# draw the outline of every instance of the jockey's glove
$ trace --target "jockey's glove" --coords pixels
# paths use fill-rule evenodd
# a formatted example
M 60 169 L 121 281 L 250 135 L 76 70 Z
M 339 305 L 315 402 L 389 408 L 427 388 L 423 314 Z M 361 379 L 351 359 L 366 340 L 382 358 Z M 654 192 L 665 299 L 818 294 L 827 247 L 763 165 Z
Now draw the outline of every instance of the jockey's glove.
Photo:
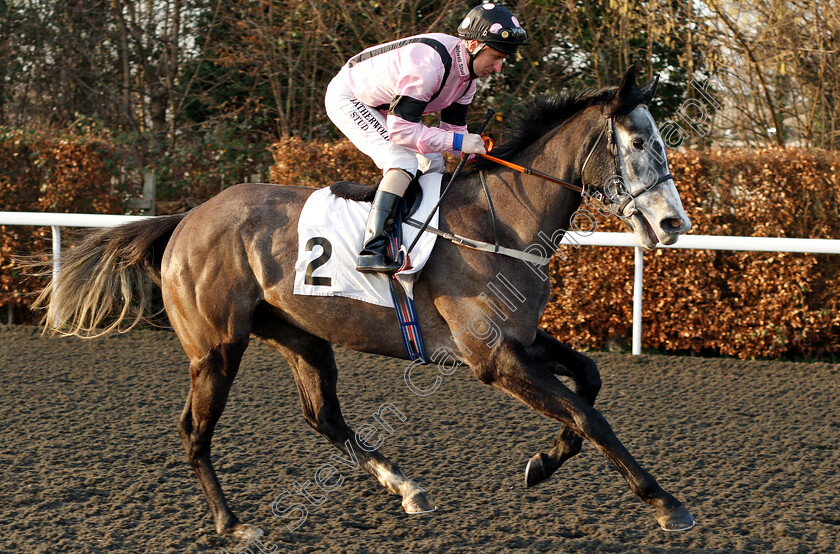
M 486 154 L 484 139 L 478 134 L 466 134 L 463 138 L 461 151 L 466 154 Z

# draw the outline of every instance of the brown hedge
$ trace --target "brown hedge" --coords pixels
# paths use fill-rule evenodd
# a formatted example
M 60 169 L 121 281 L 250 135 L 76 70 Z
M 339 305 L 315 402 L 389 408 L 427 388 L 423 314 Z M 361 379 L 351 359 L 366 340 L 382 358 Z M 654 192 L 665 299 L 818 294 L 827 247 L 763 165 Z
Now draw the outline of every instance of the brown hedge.
M 111 178 L 113 174 L 106 166 L 107 148 L 102 143 L 81 138 L 61 139 L 40 133 L 3 129 L 0 133 L 0 211 L 17 211 L 83 213 L 121 213 L 122 199 L 111 191 Z M 51 233 L 48 227 L 12 226 L 0 226 L 0 306 L 4 306 L 3 319 L 7 318 L 7 310 L 11 305 L 16 322 L 33 320 L 28 309 L 32 299 L 31 293 L 43 287 L 45 280 L 25 277 L 12 262 L 12 256 L 49 250 Z
M 720 251 L 660 250 L 645 254 L 645 283 L 643 299 L 643 346 L 665 350 L 723 354 L 740 357 L 822 357 L 840 352 L 840 317 L 838 313 L 840 262 L 836 256 Z M 670 154 L 670 165 L 684 204 L 693 224 L 692 234 L 826 238 L 840 238 L 840 153 L 816 150 L 770 149 L 762 150 L 687 151 Z M 631 335 L 631 308 L 633 252 L 626 248 L 564 247 L 567 262 L 552 261 L 553 295 L 540 326 L 576 347 L 602 348 L 612 338 L 628 339 Z M 617 231 L 616 221 L 599 220 L 600 229 Z
M 296 137 L 291 137 L 275 142 L 272 148 L 274 163 L 270 170 L 270 182 L 285 185 L 298 185 L 320 188 L 334 181 L 348 180 L 373 185 L 377 184 L 381 178 L 381 172 L 368 157 L 360 153 L 356 147 L 347 139 L 333 140 L 320 140 L 304 141 Z
M 272 147 L 274 163 L 270 170 L 271 182 L 284 185 L 299 185 L 320 188 L 334 181 L 347 180 L 376 186 L 382 176 L 381 172 L 367 156 L 363 154 L 346 138 L 335 140 L 320 140 L 304 141 L 296 137 L 290 137 L 275 142 Z M 457 165 L 458 160 L 446 154 L 447 167 L 451 170 Z

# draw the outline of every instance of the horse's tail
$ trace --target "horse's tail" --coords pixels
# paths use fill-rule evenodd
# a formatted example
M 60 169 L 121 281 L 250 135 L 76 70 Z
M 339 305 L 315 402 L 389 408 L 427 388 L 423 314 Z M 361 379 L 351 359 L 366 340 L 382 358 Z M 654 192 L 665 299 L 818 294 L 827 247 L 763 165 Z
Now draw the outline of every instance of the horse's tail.
M 147 219 L 90 233 L 78 245 L 62 254 L 57 282 L 52 278 L 33 304 L 33 308 L 46 308 L 42 322 L 46 328 L 58 333 L 86 338 L 96 338 L 116 331 L 125 332 L 141 321 L 150 300 L 144 277 L 149 276 L 159 287 L 161 283 L 161 262 L 164 250 L 174 230 L 186 214 L 178 214 Z M 133 319 L 126 328 L 123 322 L 127 319 Z

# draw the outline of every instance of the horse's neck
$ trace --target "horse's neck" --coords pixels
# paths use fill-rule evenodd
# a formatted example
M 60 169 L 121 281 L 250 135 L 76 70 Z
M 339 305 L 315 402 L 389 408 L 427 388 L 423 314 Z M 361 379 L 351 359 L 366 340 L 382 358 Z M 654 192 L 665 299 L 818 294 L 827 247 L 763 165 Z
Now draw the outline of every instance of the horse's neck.
M 570 217 L 579 206 L 581 198 L 579 193 L 535 176 L 527 176 L 511 171 L 501 171 L 488 176 L 488 182 L 500 221 L 511 229 L 520 240 L 520 248 L 537 240 L 541 233 L 550 237 L 556 236 L 568 227 Z M 584 142 L 580 137 L 586 137 L 584 121 L 571 121 L 557 132 L 551 133 L 528 148 L 513 161 L 517 164 L 532 168 L 565 181 L 573 183 L 578 180 L 576 162 L 578 149 L 582 147 Z

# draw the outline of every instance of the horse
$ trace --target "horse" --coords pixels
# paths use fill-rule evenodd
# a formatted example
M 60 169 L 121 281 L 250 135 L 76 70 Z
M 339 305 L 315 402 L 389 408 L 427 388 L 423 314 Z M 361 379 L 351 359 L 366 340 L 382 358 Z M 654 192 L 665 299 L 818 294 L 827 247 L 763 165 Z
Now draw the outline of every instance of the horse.
M 161 290 L 165 312 L 189 359 L 190 387 L 177 427 L 188 460 L 202 487 L 218 533 L 247 537 L 250 529 L 231 511 L 211 462 L 211 440 L 250 338 L 256 337 L 279 351 L 293 371 L 305 421 L 400 499 L 406 513 L 422 513 L 437 509 L 427 492 L 377 450 L 351 446 L 359 438 L 344 420 L 336 393 L 337 372 L 332 343 L 365 353 L 408 359 L 392 309 L 338 296 L 293 295 L 299 214 L 313 188 L 246 183 L 231 187 L 185 214 L 162 216 L 90 233 L 63 256 L 59 277 L 42 291 L 35 305 L 44 309 L 44 325 L 64 333 L 88 338 L 133 327 L 141 318 L 150 293 L 144 281 L 149 276 Z M 532 166 L 572 186 L 566 188 L 482 159 L 464 173 L 439 205 L 439 227 L 441 231 L 527 250 L 539 235 L 559 242 L 583 200 L 598 195 L 631 230 L 637 244 L 649 250 L 659 242 L 671 244 L 691 227 L 668 169 L 662 138 L 649 110 L 658 80 L 640 87 L 631 66 L 616 87 L 543 96 L 525 104 L 493 154 L 512 163 Z M 633 458 L 594 405 L 602 383 L 595 362 L 538 328 L 538 321 L 549 299 L 550 281 L 523 260 L 465 248 L 439 240 L 413 289 L 416 309 L 427 350 L 446 353 L 447 359 L 467 366 L 480 382 L 497 388 L 561 425 L 551 444 L 531 458 L 525 470 L 527 487 L 546 481 L 589 440 L 612 463 L 639 499 L 653 507 L 656 522 L 667 531 L 687 530 L 696 523 L 685 507 Z M 503 276 L 520 303 L 492 302 L 482 291 L 497 274 Z M 491 313 L 500 332 L 490 340 L 474 316 Z M 493 194 L 497 224 L 490 226 L 483 182 Z M 559 376 L 569 377 L 574 385 L 566 386 Z

